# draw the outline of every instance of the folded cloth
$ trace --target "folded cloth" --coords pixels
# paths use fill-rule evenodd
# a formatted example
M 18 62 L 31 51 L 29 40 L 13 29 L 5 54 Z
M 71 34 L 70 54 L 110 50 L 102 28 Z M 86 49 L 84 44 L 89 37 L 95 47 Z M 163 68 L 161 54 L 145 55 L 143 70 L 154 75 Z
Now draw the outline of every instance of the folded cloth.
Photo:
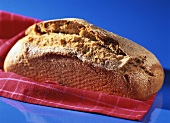
M 141 101 L 122 97 L 113 95 L 109 95 L 101 93 L 78 89 L 61 86 L 52 82 L 36 82 L 30 79 L 16 74 L 11 72 L 3 72 L 3 63 L 6 56 L 8 52 L 11 48 L 18 40 L 24 36 L 25 29 L 29 26 L 35 23 L 41 21 L 34 19 L 2 11 L 0 11 L 0 69 L 0 96 L 17 100 L 24 102 L 46 106 L 68 109 L 80 111 L 89 112 L 107 115 L 122 118 L 134 120 L 141 120 L 150 108 L 154 100 L 155 95 L 146 101 Z

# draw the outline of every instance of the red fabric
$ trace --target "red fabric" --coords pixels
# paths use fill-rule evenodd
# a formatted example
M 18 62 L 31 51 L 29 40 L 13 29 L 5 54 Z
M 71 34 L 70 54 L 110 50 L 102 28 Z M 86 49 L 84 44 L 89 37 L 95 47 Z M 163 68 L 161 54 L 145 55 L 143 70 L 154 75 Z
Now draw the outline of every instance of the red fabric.
M 0 96 L 1 96 L 21 101 L 40 105 L 56 107 L 68 109 L 81 111 L 97 113 L 116 117 L 134 120 L 141 120 L 148 111 L 154 100 L 155 96 L 146 101 L 141 101 L 117 96 L 83 90 L 73 88 L 65 87 L 58 85 L 46 83 L 39 83 L 25 77 L 9 72 L 3 72 L 3 63 L 6 55 L 10 49 L 15 43 L 19 39 L 24 36 L 24 31 L 26 28 L 34 23 L 39 22 L 39 20 L 33 19 L 6 12 L 0 11 L 0 69 Z

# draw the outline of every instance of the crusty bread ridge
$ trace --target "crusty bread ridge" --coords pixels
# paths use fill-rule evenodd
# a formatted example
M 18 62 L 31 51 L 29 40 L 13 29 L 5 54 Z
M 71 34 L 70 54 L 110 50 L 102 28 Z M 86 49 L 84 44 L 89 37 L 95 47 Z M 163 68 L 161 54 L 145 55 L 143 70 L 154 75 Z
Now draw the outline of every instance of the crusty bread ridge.
M 149 98 L 159 90 L 163 84 L 164 76 L 163 70 L 157 58 L 150 52 L 141 46 L 127 39 L 93 25 L 81 19 L 71 18 L 65 18 L 67 19 L 62 19 L 46 21 L 35 24 L 28 28 L 26 32 L 26 36 L 18 41 L 7 55 L 4 65 L 4 70 L 14 72 L 33 79 L 39 82 L 46 81 L 56 81 L 61 85 L 75 88 L 84 89 L 122 96 L 142 100 L 146 100 Z

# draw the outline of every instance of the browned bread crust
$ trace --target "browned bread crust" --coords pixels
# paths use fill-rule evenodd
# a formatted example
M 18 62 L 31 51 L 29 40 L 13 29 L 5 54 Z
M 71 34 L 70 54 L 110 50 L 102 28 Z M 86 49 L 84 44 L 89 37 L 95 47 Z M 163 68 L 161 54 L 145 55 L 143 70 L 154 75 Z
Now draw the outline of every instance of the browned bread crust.
M 81 89 L 84 89 L 122 96 L 141 100 L 145 100 L 149 98 L 160 89 L 163 83 L 164 75 L 162 67 L 156 57 L 150 52 L 141 46 L 129 40 L 95 26 L 81 19 L 69 18 L 64 19 L 54 20 L 37 23 L 27 29 L 25 37 L 18 41 L 8 54 L 4 64 L 4 70 L 14 72 L 33 79 L 38 82 L 47 81 L 55 81 L 64 86 L 73 87 Z

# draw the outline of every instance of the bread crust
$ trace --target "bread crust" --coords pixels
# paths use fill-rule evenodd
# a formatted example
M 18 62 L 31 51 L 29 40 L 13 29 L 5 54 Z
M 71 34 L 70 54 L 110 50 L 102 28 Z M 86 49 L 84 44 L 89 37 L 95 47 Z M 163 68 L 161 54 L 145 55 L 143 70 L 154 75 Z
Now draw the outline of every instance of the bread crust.
M 147 100 L 161 88 L 164 78 L 164 72 L 158 60 L 153 54 L 143 47 L 130 40 L 95 26 L 83 20 L 74 18 L 68 18 L 64 19 L 54 20 L 41 22 L 33 25 L 27 29 L 25 37 L 18 41 L 8 54 L 4 64 L 4 70 L 13 72 L 33 79 L 38 82 L 47 81 L 55 81 L 64 86 L 97 91 L 109 94 L 113 94 L 130 98 L 141 100 Z

